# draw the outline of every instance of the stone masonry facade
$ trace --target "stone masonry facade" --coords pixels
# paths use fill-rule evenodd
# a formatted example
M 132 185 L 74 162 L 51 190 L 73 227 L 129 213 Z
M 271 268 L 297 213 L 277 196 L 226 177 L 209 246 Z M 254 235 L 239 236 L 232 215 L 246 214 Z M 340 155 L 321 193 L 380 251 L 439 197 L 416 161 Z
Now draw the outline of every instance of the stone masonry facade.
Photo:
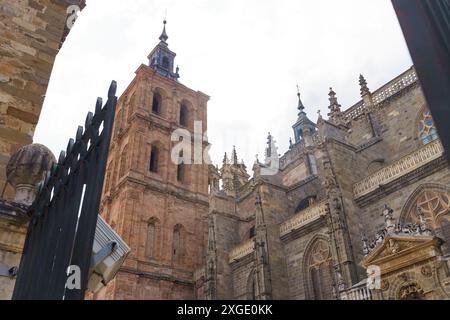
M 360 76 L 361 101 L 344 111 L 338 102 L 336 93 L 330 88 L 329 97 L 330 103 L 327 121 L 320 115 L 316 123 L 309 120 L 299 94 L 297 122 L 293 125 L 295 141 L 291 141 L 289 150 L 280 158 L 273 137 L 269 134 L 264 163 L 257 160 L 253 166 L 253 178 L 244 179 L 240 169 L 246 165 L 238 162 L 235 148 L 230 159 L 225 155 L 222 168 L 210 166 L 210 207 L 208 221 L 208 242 L 204 265 L 194 275 L 199 299 L 345 299 L 358 300 L 381 299 L 450 299 L 449 261 L 450 253 L 450 209 L 449 168 L 431 116 L 428 110 L 415 70 L 411 68 L 375 91 L 370 91 L 364 78 Z

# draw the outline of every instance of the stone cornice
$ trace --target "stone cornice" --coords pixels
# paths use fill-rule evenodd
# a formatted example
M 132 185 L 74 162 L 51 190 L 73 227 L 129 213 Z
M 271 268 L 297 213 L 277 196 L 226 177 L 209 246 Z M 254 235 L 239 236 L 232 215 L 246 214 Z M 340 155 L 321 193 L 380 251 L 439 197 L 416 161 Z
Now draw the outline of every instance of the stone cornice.
M 253 253 L 255 249 L 255 240 L 256 239 L 252 238 L 236 246 L 230 250 L 229 255 L 229 262 L 230 264 L 235 262 Z
M 8 222 L 20 225 L 25 223 L 29 220 L 27 214 L 28 206 L 21 204 L 0 199 L 0 219 Z
M 119 268 L 119 272 L 122 272 L 136 275 L 142 277 L 151 279 L 156 280 L 172 282 L 176 284 L 177 284 L 188 286 L 193 286 L 195 281 L 176 278 L 175 276 L 167 274 L 154 272 L 147 272 L 134 269 L 125 267 Z
M 288 192 L 291 192 L 306 185 L 317 179 L 318 179 L 318 175 L 311 175 L 305 179 L 289 187 Z
M 147 189 L 159 192 L 163 194 L 168 194 L 173 195 L 181 199 L 201 205 L 209 207 L 208 195 L 204 195 L 184 189 L 170 183 L 165 183 L 157 181 L 147 182 L 137 178 L 127 176 L 122 179 L 114 189 L 112 193 L 105 195 L 108 196 L 112 199 L 116 198 L 120 193 L 122 188 L 128 183 L 140 185 Z
M 207 102 L 210 98 L 208 95 L 200 91 L 196 91 L 188 87 L 177 81 L 162 76 L 158 74 L 156 70 L 155 70 L 149 66 L 142 64 L 141 64 L 136 71 L 136 74 L 139 75 L 150 77 L 157 77 L 159 82 L 164 82 L 169 86 L 173 86 L 183 91 L 187 94 L 189 94 L 192 96 L 199 97 Z
M 240 217 L 231 213 L 224 212 L 216 210 L 212 210 L 211 212 L 210 210 L 210 214 L 215 214 L 231 219 L 235 220 L 239 222 L 244 222 L 246 223 L 255 220 L 255 216 L 254 214 L 249 216 L 245 218 Z

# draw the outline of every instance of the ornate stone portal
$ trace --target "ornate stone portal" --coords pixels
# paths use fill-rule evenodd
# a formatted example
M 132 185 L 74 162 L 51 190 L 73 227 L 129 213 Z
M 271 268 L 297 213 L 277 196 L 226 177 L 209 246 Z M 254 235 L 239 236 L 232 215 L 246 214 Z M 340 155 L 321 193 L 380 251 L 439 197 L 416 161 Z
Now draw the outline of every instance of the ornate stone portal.
M 380 277 L 380 279 L 376 279 L 380 285 L 371 290 L 373 299 L 398 299 L 402 300 L 417 299 L 446 299 L 450 298 L 450 288 L 445 288 L 445 284 L 449 279 L 448 267 L 442 257 L 440 247 L 442 243 L 441 239 L 431 235 L 389 235 L 384 238 L 383 242 L 362 261 L 362 265 L 367 269 L 372 269 L 379 268 L 379 273 L 371 276 Z

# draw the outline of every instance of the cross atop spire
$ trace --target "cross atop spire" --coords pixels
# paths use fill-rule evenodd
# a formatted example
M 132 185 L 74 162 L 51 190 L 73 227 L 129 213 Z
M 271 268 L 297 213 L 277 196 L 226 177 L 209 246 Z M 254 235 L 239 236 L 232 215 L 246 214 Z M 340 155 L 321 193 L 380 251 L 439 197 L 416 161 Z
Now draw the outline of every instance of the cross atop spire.
M 164 24 L 162 33 L 160 37 L 159 38 L 162 42 L 166 43 L 167 39 L 168 41 L 168 36 L 166 32 L 166 25 L 167 21 L 168 20 L 164 19 L 163 24 Z
M 297 107 L 300 112 L 299 114 L 304 112 L 305 107 L 304 106 L 301 100 L 301 97 L 299 85 L 297 83 L 297 89 L 298 103 L 298 107 Z

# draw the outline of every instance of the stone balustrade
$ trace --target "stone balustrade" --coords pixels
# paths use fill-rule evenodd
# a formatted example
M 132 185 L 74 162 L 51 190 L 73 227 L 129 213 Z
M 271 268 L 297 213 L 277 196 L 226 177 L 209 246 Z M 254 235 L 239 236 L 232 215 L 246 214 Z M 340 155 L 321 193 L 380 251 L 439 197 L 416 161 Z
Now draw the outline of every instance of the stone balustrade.
M 280 229 L 280 235 L 283 236 L 291 232 L 316 220 L 325 215 L 328 211 L 328 202 L 322 202 L 307 208 L 301 211 L 297 214 L 288 220 L 281 224 Z
M 381 186 L 393 181 L 438 158 L 444 154 L 444 150 L 441 141 L 437 140 L 428 144 L 388 166 L 383 168 L 359 182 L 354 185 L 353 190 L 355 199 L 365 195 L 376 190 Z
M 374 104 L 378 104 L 382 102 L 405 88 L 416 82 L 418 79 L 417 75 L 414 69 L 411 69 L 405 73 L 400 79 L 394 81 L 392 84 L 388 84 L 387 87 L 383 87 L 379 90 L 375 92 L 373 96 L 373 100 Z
M 229 256 L 229 262 L 231 263 L 250 254 L 254 252 L 255 247 L 255 243 L 254 239 L 251 239 L 235 247 L 230 251 Z
M 415 70 L 412 68 L 398 78 L 386 85 L 382 87 L 373 93 L 372 100 L 374 105 L 378 105 L 387 99 L 418 81 L 418 77 Z M 366 107 L 363 101 L 361 101 L 356 104 L 344 112 L 344 115 L 349 119 L 355 119 L 362 115 L 366 112 Z
M 360 101 L 360 102 L 350 108 L 344 112 L 345 117 L 350 120 L 351 119 L 355 119 L 365 113 L 366 109 L 365 105 L 363 101 Z

